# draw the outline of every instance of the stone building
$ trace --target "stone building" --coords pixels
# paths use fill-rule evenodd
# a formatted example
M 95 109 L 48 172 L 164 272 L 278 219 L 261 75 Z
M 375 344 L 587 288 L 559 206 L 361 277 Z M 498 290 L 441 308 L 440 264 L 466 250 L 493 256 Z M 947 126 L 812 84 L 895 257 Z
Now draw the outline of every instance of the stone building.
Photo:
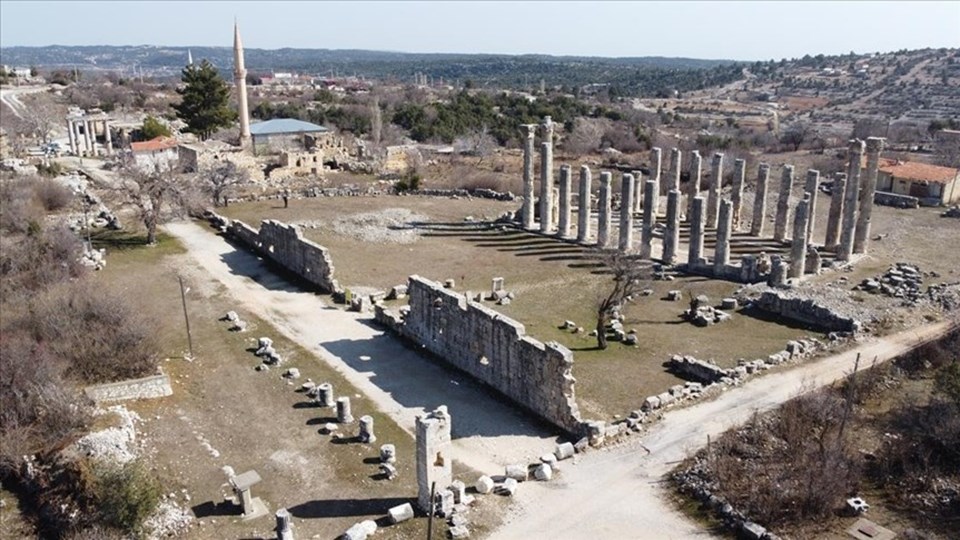
M 179 143 L 175 138 L 159 136 L 151 140 L 140 142 L 135 142 L 130 144 L 130 152 L 137 167 L 144 168 L 151 168 L 155 166 L 159 166 L 163 168 L 170 166 L 179 160 L 178 147 Z
M 882 159 L 879 168 L 878 176 L 877 191 L 915 197 L 919 200 L 920 204 L 928 206 L 949 205 L 960 201 L 960 170 L 952 168 L 933 165 L 918 162 L 889 159 Z
M 332 132 L 326 127 L 296 119 L 284 118 L 279 118 L 253 124 L 250 127 L 254 154 L 259 146 L 261 150 L 273 146 L 284 148 L 297 148 L 308 149 L 312 146 L 323 146 L 323 140 L 332 136 Z

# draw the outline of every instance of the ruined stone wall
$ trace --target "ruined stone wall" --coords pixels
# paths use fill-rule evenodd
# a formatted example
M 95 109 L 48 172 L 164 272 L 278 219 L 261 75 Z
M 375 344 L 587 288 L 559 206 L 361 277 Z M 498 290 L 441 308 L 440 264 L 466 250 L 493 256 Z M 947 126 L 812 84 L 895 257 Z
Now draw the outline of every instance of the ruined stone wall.
M 900 208 L 919 208 L 919 199 L 915 197 L 907 195 L 902 195 L 890 192 L 877 191 L 874 195 L 874 200 L 875 204 Z
M 858 321 L 828 306 L 818 303 L 811 299 L 800 296 L 792 296 L 788 291 L 765 291 L 754 302 L 755 306 L 762 310 L 784 318 L 800 322 L 831 331 L 852 332 L 858 331 L 862 324 Z
M 557 343 L 543 343 L 526 335 L 522 324 L 450 290 L 445 289 L 438 283 L 411 275 L 408 286 L 409 309 L 399 332 L 453 365 L 492 387 L 517 403 L 551 423 L 571 433 L 579 433 L 581 421 L 574 393 L 575 380 L 572 375 L 573 356 L 571 351 Z
M 92 400 L 96 402 L 119 401 L 134 399 L 145 399 L 169 396 L 173 393 L 169 378 L 165 373 L 153 376 L 137 379 L 85 387 L 85 394 Z
M 259 231 L 239 220 L 232 220 L 211 212 L 210 219 L 215 226 L 223 228 L 231 237 L 303 279 L 319 287 L 322 291 L 332 293 L 340 291 L 339 283 L 333 278 L 335 268 L 330 255 L 327 249 L 303 237 L 297 227 L 273 220 L 264 220 Z

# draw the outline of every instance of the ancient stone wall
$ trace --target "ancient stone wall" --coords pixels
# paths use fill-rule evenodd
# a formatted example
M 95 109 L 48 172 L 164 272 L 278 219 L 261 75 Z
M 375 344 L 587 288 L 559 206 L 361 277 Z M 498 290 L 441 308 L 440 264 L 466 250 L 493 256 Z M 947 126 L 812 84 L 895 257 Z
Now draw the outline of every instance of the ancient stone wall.
M 762 310 L 784 318 L 800 322 L 831 331 L 850 332 L 857 331 L 861 326 L 860 322 L 829 307 L 818 303 L 811 299 L 800 296 L 794 296 L 786 291 L 765 291 L 754 301 L 754 305 Z
M 919 198 L 907 195 L 902 195 L 890 192 L 877 191 L 874 195 L 874 200 L 875 204 L 900 208 L 919 208 Z
M 239 220 L 231 220 L 211 212 L 210 220 L 216 226 L 225 230 L 231 237 L 301 278 L 318 287 L 324 292 L 333 293 L 340 291 L 340 286 L 333 277 L 335 269 L 329 251 L 325 248 L 303 237 L 297 227 L 273 220 L 264 220 L 259 231 Z
M 573 356 L 570 350 L 557 343 L 543 343 L 526 335 L 522 324 L 429 280 L 411 275 L 408 286 L 409 310 L 398 329 L 400 334 L 423 346 L 432 353 L 483 382 L 547 421 L 571 433 L 580 433 L 581 421 L 574 393 L 575 380 L 572 375 Z M 395 322 L 395 318 L 380 313 L 378 320 Z
M 96 402 L 119 401 L 134 399 L 145 399 L 169 396 L 173 393 L 169 378 L 165 373 L 153 376 L 137 379 L 85 387 L 85 394 L 92 400 Z

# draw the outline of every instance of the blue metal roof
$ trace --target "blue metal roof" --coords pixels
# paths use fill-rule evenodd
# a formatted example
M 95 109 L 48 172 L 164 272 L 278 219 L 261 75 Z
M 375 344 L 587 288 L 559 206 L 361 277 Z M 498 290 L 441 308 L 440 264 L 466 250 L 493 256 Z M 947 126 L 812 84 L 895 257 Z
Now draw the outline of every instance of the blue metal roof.
M 328 128 L 308 122 L 295 119 L 285 118 L 278 118 L 250 125 L 250 129 L 251 135 L 271 135 L 322 132 L 326 132 L 330 131 Z

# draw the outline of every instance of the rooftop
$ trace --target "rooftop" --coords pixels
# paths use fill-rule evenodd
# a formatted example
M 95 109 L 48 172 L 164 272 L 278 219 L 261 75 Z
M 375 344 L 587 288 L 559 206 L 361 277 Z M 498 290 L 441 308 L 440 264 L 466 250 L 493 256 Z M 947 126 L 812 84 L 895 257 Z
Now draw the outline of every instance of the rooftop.
M 912 161 L 904 161 L 882 158 L 880 162 L 879 170 L 897 178 L 930 182 L 944 184 L 951 182 L 957 177 L 958 173 L 957 169 Z
M 133 153 L 144 152 L 150 152 L 166 150 L 176 147 L 178 145 L 178 141 L 172 137 L 167 137 L 160 136 L 147 141 L 130 143 L 131 149 Z
M 252 124 L 250 128 L 251 135 L 256 136 L 285 134 L 327 132 L 331 130 L 323 126 L 295 119 L 285 118 L 279 118 Z

